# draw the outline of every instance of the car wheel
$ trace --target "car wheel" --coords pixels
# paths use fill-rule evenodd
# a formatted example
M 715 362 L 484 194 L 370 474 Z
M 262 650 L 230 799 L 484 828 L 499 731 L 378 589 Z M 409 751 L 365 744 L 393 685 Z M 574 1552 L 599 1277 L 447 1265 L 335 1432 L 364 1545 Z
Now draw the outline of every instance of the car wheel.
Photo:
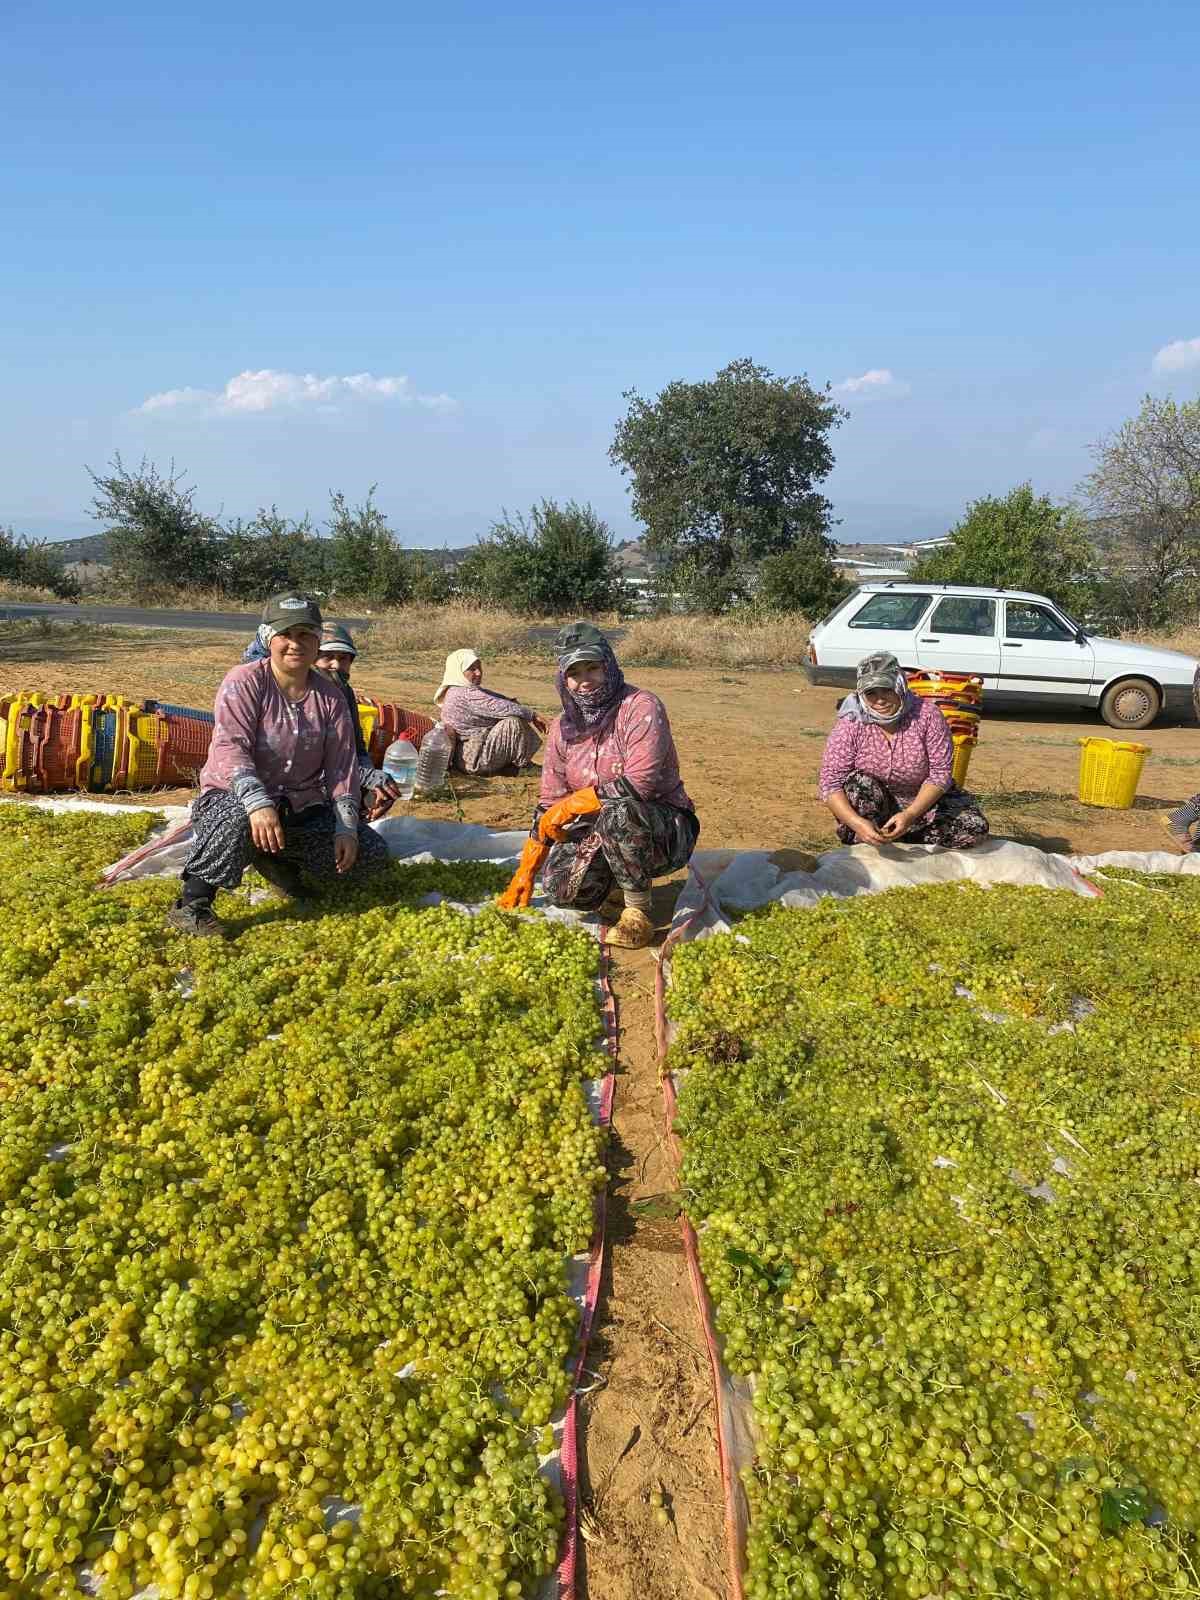
M 1162 697 L 1160 689 L 1147 679 L 1134 677 L 1116 682 L 1104 692 L 1100 702 L 1100 712 L 1105 722 L 1114 729 L 1134 731 L 1148 728 L 1158 716 L 1162 705 Z

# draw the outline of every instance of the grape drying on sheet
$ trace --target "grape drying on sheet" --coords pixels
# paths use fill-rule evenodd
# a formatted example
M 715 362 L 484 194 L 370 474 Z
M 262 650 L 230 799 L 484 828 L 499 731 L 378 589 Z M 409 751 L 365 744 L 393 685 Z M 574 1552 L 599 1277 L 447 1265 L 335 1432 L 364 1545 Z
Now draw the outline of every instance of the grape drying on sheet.
M 1125 1600 L 1200 1593 L 1200 1008 L 1200 879 L 1110 875 L 1101 900 L 1036 888 L 947 885 L 753 913 L 730 935 L 683 944 L 674 958 L 669 1008 L 677 1030 L 670 1065 L 687 1073 L 679 1103 L 684 1189 L 729 1368 L 752 1378 L 756 1458 L 744 1474 L 750 1506 L 747 1597 L 1110 1596 Z
M 357 890 L 340 888 L 306 917 L 272 899 L 231 894 L 219 904 L 237 937 L 200 942 L 162 933 L 162 913 L 177 885 L 153 880 L 93 889 L 99 869 L 145 837 L 146 819 L 51 814 L 11 805 L 0 811 L 0 1589 L 6 1600 L 56 1600 L 98 1581 L 103 1600 L 125 1600 L 151 1583 L 160 1598 L 454 1596 L 493 1600 L 531 1593 L 555 1560 L 563 1509 L 536 1465 L 550 1416 L 564 1401 L 579 1313 L 568 1291 L 568 1257 L 588 1248 L 603 1144 L 587 1104 L 584 1081 L 602 1074 L 595 940 L 552 921 L 417 906 L 431 892 L 471 903 L 495 894 L 508 874 L 485 864 L 394 866 Z

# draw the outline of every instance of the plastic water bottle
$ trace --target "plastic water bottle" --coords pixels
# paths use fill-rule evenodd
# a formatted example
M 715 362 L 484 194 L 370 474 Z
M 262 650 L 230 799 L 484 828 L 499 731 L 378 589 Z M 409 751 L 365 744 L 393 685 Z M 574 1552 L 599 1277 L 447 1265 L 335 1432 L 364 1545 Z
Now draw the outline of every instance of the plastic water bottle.
M 401 798 L 410 799 L 415 789 L 418 760 L 418 751 L 408 739 L 397 739 L 390 744 L 385 753 L 382 765 L 385 773 L 399 789 Z
M 445 782 L 451 756 L 453 743 L 452 736 L 440 721 L 422 739 L 416 770 L 416 790 L 423 794 L 431 794 L 440 789 Z

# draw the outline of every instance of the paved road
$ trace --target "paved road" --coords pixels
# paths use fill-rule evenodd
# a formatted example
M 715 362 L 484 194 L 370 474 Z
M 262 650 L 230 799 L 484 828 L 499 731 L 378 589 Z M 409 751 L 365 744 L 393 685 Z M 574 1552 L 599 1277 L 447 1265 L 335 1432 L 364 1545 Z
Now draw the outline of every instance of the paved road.
M 213 630 L 252 633 L 257 625 L 256 614 L 143 609 L 134 607 L 76 605 L 69 603 L 22 603 L 0 602 L 0 621 L 41 617 L 70 622 L 85 622 L 170 629 Z M 353 628 L 369 628 L 369 618 L 338 618 Z
M 67 603 L 22 603 L 0 602 L 0 626 L 6 621 L 42 617 L 69 622 L 92 622 L 113 625 L 188 630 L 212 630 L 252 633 L 258 623 L 255 614 L 146 609 L 133 607 L 78 605 Z M 528 630 L 529 643 L 550 646 L 558 627 L 536 625 Z M 353 629 L 370 629 L 370 618 L 339 618 Z M 608 630 L 608 638 L 618 643 L 626 631 L 620 627 Z

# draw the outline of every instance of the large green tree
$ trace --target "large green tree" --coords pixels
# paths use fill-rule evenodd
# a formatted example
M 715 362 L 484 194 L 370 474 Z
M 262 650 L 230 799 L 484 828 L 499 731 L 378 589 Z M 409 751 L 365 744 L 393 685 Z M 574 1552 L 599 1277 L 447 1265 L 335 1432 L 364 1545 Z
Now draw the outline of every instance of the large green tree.
M 591 506 L 545 500 L 531 509 L 528 517 L 504 515 L 476 545 L 454 574 L 460 593 L 486 603 L 502 605 L 531 615 L 547 616 L 573 611 L 590 615 L 617 607 L 624 598 L 624 587 L 609 528 Z
M 633 514 L 646 525 L 648 546 L 681 582 L 734 592 L 738 572 L 804 542 L 818 553 L 832 554 L 830 501 L 818 489 L 835 464 L 829 436 L 847 414 L 828 393 L 814 388 L 805 377 L 781 378 L 748 359 L 739 359 L 704 382 L 673 381 L 653 401 L 627 390 L 628 411 L 618 424 L 609 456 L 631 480 Z
M 969 504 L 965 516 L 950 530 L 950 544 L 921 558 L 911 575 L 916 581 L 967 584 L 1022 589 L 1046 594 L 1066 606 L 1085 603 L 1093 591 L 1096 579 L 1095 554 L 1083 515 L 1075 508 L 1035 494 L 1030 483 L 1023 483 L 1002 497 L 985 496 Z

